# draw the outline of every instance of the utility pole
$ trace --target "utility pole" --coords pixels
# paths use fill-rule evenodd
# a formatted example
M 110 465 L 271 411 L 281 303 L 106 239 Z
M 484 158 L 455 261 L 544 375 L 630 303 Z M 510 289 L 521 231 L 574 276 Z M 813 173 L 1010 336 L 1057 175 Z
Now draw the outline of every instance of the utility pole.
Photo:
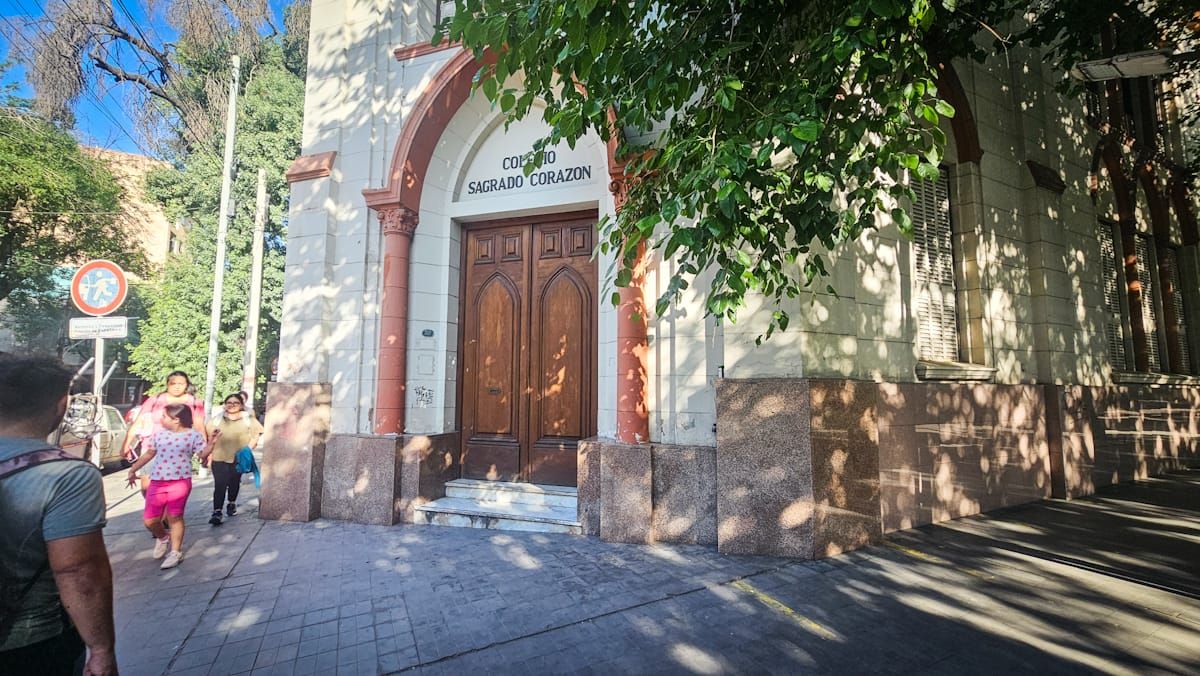
M 249 397 L 247 405 L 253 416 L 256 378 L 257 345 L 261 298 L 261 284 L 265 230 L 268 206 L 267 200 L 266 169 L 259 168 L 257 178 L 256 208 L 252 249 L 252 267 L 247 329 L 243 368 L 242 389 Z
M 235 54 L 232 58 L 232 76 L 230 87 L 225 136 L 224 158 L 216 250 L 215 274 L 210 321 L 209 344 L 204 401 L 206 414 L 211 414 L 214 397 L 218 351 L 218 336 L 222 302 L 226 239 L 228 228 L 230 195 L 232 186 L 232 171 L 236 125 L 236 104 L 240 74 L 240 58 Z

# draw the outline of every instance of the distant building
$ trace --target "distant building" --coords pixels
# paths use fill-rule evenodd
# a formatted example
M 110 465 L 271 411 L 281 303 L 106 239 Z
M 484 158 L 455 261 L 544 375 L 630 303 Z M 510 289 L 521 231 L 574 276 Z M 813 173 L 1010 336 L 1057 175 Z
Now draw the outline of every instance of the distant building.
M 147 197 L 145 190 L 145 180 L 148 173 L 156 169 L 171 168 L 169 163 L 144 156 L 103 148 L 85 147 L 81 150 L 103 162 L 124 191 L 118 223 L 135 237 L 152 268 L 159 271 L 165 264 L 170 253 L 179 252 L 186 231 L 178 223 L 172 223 L 162 209 Z M 62 308 L 62 317 L 56 322 L 52 322 L 35 346 L 18 345 L 14 332 L 5 327 L 10 322 L 0 320 L 0 352 L 9 352 L 32 348 L 60 350 L 66 363 L 82 363 L 83 358 L 71 349 L 72 343 L 67 340 L 67 321 L 71 316 L 81 316 L 69 304 Z M 143 380 L 118 368 L 110 380 L 106 392 L 106 404 L 118 406 L 132 405 L 139 402 L 148 385 Z
M 120 221 L 128 232 L 135 233 L 141 244 L 142 251 L 153 268 L 160 269 L 164 266 L 169 254 L 180 250 L 184 231 L 178 223 L 172 223 L 159 205 L 149 200 L 145 192 L 145 178 L 152 170 L 172 168 L 169 163 L 144 156 L 109 149 L 95 148 L 83 148 L 84 152 L 92 155 L 105 163 L 125 192 L 125 197 L 122 203 Z
M 1075 496 L 1196 461 L 1200 438 L 1200 262 L 1195 199 L 1184 171 L 1175 97 L 1148 79 L 1097 85 L 1088 102 L 1066 97 L 1054 88 L 1061 78 L 1035 51 L 1017 47 L 984 63 L 957 61 L 945 67 L 938 87 L 959 112 L 944 125 L 949 142 L 940 179 L 918 185 L 912 240 L 887 221 L 838 253 L 831 274 L 837 292 L 794 303 L 791 328 L 756 347 L 770 310 L 757 298 L 737 324 L 716 324 L 695 294 L 647 323 L 607 303 L 612 255 L 594 257 L 597 220 L 622 208 L 622 166 L 595 135 L 557 149 L 538 172 L 524 177 L 520 159 L 547 130 L 536 112 L 511 127 L 470 83 L 481 65 L 455 44 L 428 45 L 438 3 L 423 1 L 381 9 L 314 1 L 302 153 L 293 168 L 279 368 L 270 403 L 263 516 L 496 525 L 525 518 L 482 493 L 443 500 L 455 480 L 560 486 L 579 498 L 569 518 L 526 520 L 625 541 L 713 543 L 728 552 L 824 556 L 868 543 L 883 533 L 1053 496 Z M 672 261 L 653 258 L 638 294 L 656 298 L 674 274 Z

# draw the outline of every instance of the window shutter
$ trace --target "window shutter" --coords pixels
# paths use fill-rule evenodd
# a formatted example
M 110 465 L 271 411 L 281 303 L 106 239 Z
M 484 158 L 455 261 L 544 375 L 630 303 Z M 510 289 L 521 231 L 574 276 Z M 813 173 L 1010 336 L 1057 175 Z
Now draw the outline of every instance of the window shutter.
M 1171 304 L 1173 308 L 1178 340 L 1177 345 L 1180 357 L 1179 371 L 1183 373 L 1192 373 L 1192 365 L 1189 345 L 1187 337 L 1187 322 L 1184 305 L 1181 282 L 1181 277 L 1177 262 L 1176 250 L 1167 248 L 1160 251 L 1164 264 L 1168 269 L 1173 291 Z
M 1120 298 L 1121 290 L 1116 242 L 1113 230 L 1113 224 L 1101 221 L 1098 225 L 1097 231 L 1099 237 L 1102 263 L 1103 283 L 1103 295 L 1107 317 L 1106 334 L 1109 355 L 1115 370 L 1128 370 Z
M 1149 255 L 1148 237 L 1137 235 L 1135 239 L 1137 262 L 1137 268 L 1141 289 L 1142 320 L 1146 339 L 1146 346 L 1150 371 L 1162 372 L 1162 366 L 1159 345 L 1159 335 L 1156 311 L 1159 289 L 1153 278 L 1153 267 Z
M 959 347 L 956 310 L 956 296 L 949 195 L 949 176 L 943 167 L 937 179 L 930 181 L 918 180 L 913 182 L 915 198 L 912 210 L 914 266 L 915 270 L 918 353 L 922 359 L 945 361 L 958 361 Z

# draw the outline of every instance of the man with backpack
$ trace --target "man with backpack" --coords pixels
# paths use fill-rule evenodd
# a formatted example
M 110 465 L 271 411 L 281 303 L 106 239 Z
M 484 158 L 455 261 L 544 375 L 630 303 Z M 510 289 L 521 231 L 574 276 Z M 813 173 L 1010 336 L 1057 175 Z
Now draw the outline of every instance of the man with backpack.
M 51 359 L 0 357 L 0 595 L 0 674 L 66 674 L 115 675 L 112 572 L 101 530 L 106 525 L 104 496 L 100 473 L 94 466 L 47 444 L 44 439 L 57 427 L 66 409 L 71 372 Z

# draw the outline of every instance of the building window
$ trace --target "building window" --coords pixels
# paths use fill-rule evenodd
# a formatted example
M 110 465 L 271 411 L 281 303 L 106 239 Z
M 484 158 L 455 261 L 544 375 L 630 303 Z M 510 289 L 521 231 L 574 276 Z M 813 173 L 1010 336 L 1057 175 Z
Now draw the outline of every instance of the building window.
M 1106 337 L 1109 355 L 1114 369 L 1121 371 L 1129 370 L 1126 347 L 1124 324 L 1124 316 L 1121 305 L 1122 279 L 1118 244 L 1120 240 L 1116 233 L 1117 224 L 1106 220 L 1101 220 L 1097 229 L 1100 245 L 1103 276 L 1103 295 L 1107 319 L 1106 326 Z
M 1149 370 L 1153 372 L 1163 371 L 1159 342 L 1160 338 L 1157 309 L 1160 305 L 1159 286 L 1155 281 L 1154 271 L 1156 267 L 1150 257 L 1153 247 L 1149 235 L 1137 234 L 1135 238 L 1138 277 L 1141 288 L 1141 301 L 1142 319 Z
M 959 342 L 956 305 L 955 265 L 953 252 L 948 170 L 943 166 L 937 179 L 912 181 L 915 198 L 912 209 L 913 231 L 913 247 L 918 353 L 920 359 L 934 361 L 959 361 Z
M 1182 281 L 1178 263 L 1177 250 L 1168 246 L 1159 250 L 1161 261 L 1170 284 L 1170 308 L 1164 308 L 1172 324 L 1166 332 L 1172 348 L 1169 353 L 1174 352 L 1177 356 L 1177 362 L 1172 365 L 1174 371 L 1186 374 L 1192 373 L 1193 369 L 1188 339 L 1187 318 L 1182 290 Z

